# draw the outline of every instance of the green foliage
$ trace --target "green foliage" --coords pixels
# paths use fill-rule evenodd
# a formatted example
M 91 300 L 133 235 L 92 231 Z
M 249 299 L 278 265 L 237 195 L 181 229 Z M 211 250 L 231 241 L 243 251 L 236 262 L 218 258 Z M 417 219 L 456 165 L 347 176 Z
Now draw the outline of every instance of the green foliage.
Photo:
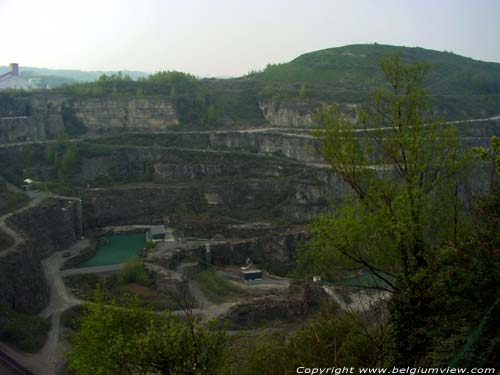
M 500 100 L 500 64 L 481 62 L 449 53 L 416 48 L 410 48 L 376 44 L 366 45 L 353 45 L 316 51 L 302 55 L 288 63 L 268 65 L 263 72 L 257 72 L 248 78 L 259 81 L 264 85 L 272 85 L 279 96 L 293 98 L 297 96 L 297 83 L 302 82 L 307 84 L 307 96 L 315 100 L 342 103 L 366 103 L 370 91 L 384 84 L 385 78 L 379 67 L 379 61 L 388 55 L 399 55 L 405 63 L 414 64 L 425 60 L 431 67 L 431 71 L 422 84 L 429 90 L 431 102 L 450 118 L 483 117 L 485 112 L 495 116 Z
M 194 278 L 205 296 L 213 303 L 221 303 L 237 299 L 246 296 L 247 292 L 241 288 L 224 279 L 219 276 L 212 270 L 206 270 L 198 273 L 194 276 Z
M 246 338 L 236 342 L 232 349 L 231 358 L 241 358 L 236 361 L 230 360 L 224 369 L 223 374 L 266 374 L 270 375 L 295 374 L 298 367 L 336 367 L 383 366 L 387 363 L 384 354 L 384 346 L 387 340 L 387 331 L 381 326 L 377 326 L 370 323 L 363 316 L 353 313 L 346 313 L 339 316 L 324 308 L 319 314 L 308 321 L 304 327 L 299 329 L 286 337 L 276 333 L 261 334 L 250 341 Z
M 436 245 L 450 240 L 449 233 L 435 230 L 444 225 L 457 225 L 458 217 L 450 217 L 458 211 L 451 209 L 455 201 L 446 183 L 464 169 L 464 159 L 458 153 L 458 143 L 453 130 L 438 121 L 433 121 L 430 115 L 428 103 L 421 85 L 425 72 L 425 67 L 421 65 L 412 66 L 403 64 L 398 56 L 382 61 L 382 68 L 391 87 L 374 92 L 371 106 L 359 113 L 360 124 L 370 131 L 360 133 L 336 107 L 326 109 L 321 115 L 321 128 L 315 131 L 315 136 L 322 142 L 321 152 L 331 167 L 352 189 L 357 201 L 350 202 L 331 219 L 320 219 L 314 229 L 318 240 L 324 242 L 321 247 L 324 251 L 338 254 L 341 258 L 331 259 L 341 261 L 335 266 L 357 267 L 382 268 L 389 272 L 401 271 L 405 274 L 424 264 L 427 250 Z M 368 232 L 369 240 L 365 237 Z
M 122 269 L 117 273 L 116 278 L 119 285 L 123 285 L 131 283 L 134 283 L 145 286 L 151 286 L 152 281 L 149 275 L 145 269 L 143 264 L 139 257 L 136 257 L 131 258 L 124 264 Z
M 117 373 L 165 374 L 215 374 L 221 363 L 220 359 L 224 352 L 225 340 L 224 334 L 210 330 L 195 319 L 184 320 L 165 314 L 158 314 L 141 307 L 133 300 L 125 304 L 119 304 L 114 301 L 108 302 L 98 291 L 92 303 L 84 304 L 84 315 L 81 322 L 81 329 L 71 336 L 72 348 L 68 355 L 70 369 L 81 375 L 93 375 Z
M 82 305 L 76 305 L 71 307 L 64 311 L 61 315 L 61 325 L 66 328 L 68 328 L 74 331 L 78 331 L 81 327 L 81 321 L 83 314 L 84 310 Z
M 135 81 L 128 76 L 120 73 L 109 76 L 103 74 L 97 81 L 66 86 L 57 90 L 66 94 L 70 94 L 74 97 L 91 96 L 135 97 L 162 96 L 170 98 L 175 104 L 179 118 L 181 124 L 193 127 L 201 127 L 214 126 L 218 124 L 218 111 L 213 99 L 202 82 L 192 75 L 174 71 L 161 71 L 144 78 L 140 78 Z M 70 111 L 66 109 L 66 119 L 65 123 L 69 124 L 68 130 L 80 134 L 84 131 Z
M 80 150 L 78 144 L 66 142 L 61 140 L 54 144 L 46 144 L 44 149 L 43 156 L 46 162 L 55 166 L 59 180 L 62 183 L 67 182 L 70 177 L 78 171 L 81 162 L 80 157 Z
M 337 107 L 326 108 L 321 115 L 321 128 L 315 131 L 315 135 L 320 141 L 322 155 L 331 167 L 352 189 L 354 198 L 343 205 L 334 215 L 321 217 L 312 225 L 314 238 L 302 256 L 303 262 L 327 276 L 340 267 L 347 270 L 366 268 L 395 291 L 390 304 L 394 364 L 415 364 L 427 347 L 430 337 L 426 334 L 427 320 L 433 313 L 427 302 L 432 282 L 432 273 L 429 266 L 438 255 L 435 251 L 450 243 L 457 243 L 463 220 L 463 214 L 458 197 L 458 184 L 464 181 L 468 157 L 460 154 L 454 129 L 433 119 L 430 104 L 422 87 L 427 69 L 423 64 L 406 65 L 398 55 L 381 60 L 381 69 L 388 83 L 372 94 L 370 105 L 357 113 L 362 129 L 357 129 Z
M 474 147 L 473 152 L 479 156 L 482 160 L 491 164 L 490 184 L 493 189 L 497 188 L 498 182 L 499 184 L 498 178 L 500 175 L 500 143 L 499 139 L 494 135 L 491 139 L 491 145 L 489 150 L 483 147 Z
M 43 347 L 50 329 L 50 322 L 45 319 L 35 316 L 19 313 L 1 306 L 0 307 L 0 340 L 4 341 L 13 345 L 18 349 L 25 352 L 32 353 L 39 351 Z
M 87 133 L 88 129 L 83 122 L 76 117 L 75 110 L 72 106 L 65 103 L 62 107 L 62 117 L 65 129 L 66 134 L 71 137 L 79 136 Z
M 370 211 L 363 205 L 354 201 L 347 201 L 339 207 L 333 215 L 324 214 L 319 216 L 311 227 L 312 239 L 307 245 L 307 250 L 299 254 L 299 262 L 306 267 L 314 274 L 318 274 L 327 279 L 335 279 L 341 270 L 353 270 L 365 267 L 364 262 L 374 269 L 376 275 L 385 278 L 384 274 L 380 270 L 390 274 L 397 273 L 401 266 L 397 247 L 386 234 L 391 228 L 383 213 Z
M 299 97 L 303 99 L 304 98 L 306 97 L 306 87 L 305 83 L 302 83 L 301 88 L 300 86 Z

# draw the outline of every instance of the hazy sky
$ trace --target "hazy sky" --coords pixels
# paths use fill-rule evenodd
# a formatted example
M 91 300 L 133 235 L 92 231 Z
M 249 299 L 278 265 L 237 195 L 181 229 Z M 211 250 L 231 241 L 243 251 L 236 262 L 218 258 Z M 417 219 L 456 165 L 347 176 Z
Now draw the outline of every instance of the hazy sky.
M 379 43 L 422 47 L 448 51 L 482 60 L 500 62 L 500 0 L 199 0 L 0 0 L 0 65 L 16 62 L 26 66 L 91 70 L 141 70 L 151 72 L 159 70 L 178 70 L 200 75 L 240 75 L 254 69 L 262 69 L 268 63 L 286 62 L 305 52 L 356 43 Z

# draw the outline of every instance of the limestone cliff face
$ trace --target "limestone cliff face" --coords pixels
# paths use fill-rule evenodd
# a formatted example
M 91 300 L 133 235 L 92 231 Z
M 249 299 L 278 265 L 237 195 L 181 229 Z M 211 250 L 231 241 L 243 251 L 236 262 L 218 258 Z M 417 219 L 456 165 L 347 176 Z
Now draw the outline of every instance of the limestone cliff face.
M 16 116 L 0 113 L 0 144 L 30 141 L 42 141 L 48 139 L 53 139 L 66 133 L 72 135 L 70 127 L 77 125 L 91 133 L 102 133 L 115 131 L 132 130 L 147 132 L 163 131 L 172 126 L 179 124 L 176 107 L 172 99 L 159 97 L 88 97 L 76 99 L 56 94 L 35 94 L 25 98 L 18 98 L 16 104 L 20 109 Z
M 31 97 L 23 97 L 14 99 L 12 105 L 18 109 L 18 111 L 4 117 L 4 113 L 0 113 L 0 144 L 22 142 L 39 141 L 51 138 L 55 138 L 64 133 L 64 125 L 61 108 L 63 97 L 55 95 L 34 95 Z
M 61 250 L 74 243 L 80 235 L 80 223 L 76 203 L 58 200 L 51 200 L 43 204 L 15 215 L 8 219 L 8 224 L 22 234 L 25 240 L 19 247 L 7 253 L 0 253 L 0 304 L 10 307 L 20 312 L 31 313 L 36 313 L 42 310 L 47 304 L 49 300 L 49 289 L 42 269 L 41 260 L 54 251 Z
M 90 181 L 100 178 L 108 178 L 116 182 L 125 182 L 150 180 L 168 183 L 183 180 L 199 180 L 212 178 L 229 177 L 233 178 L 254 176 L 269 177 L 277 177 L 299 173 L 302 169 L 300 166 L 283 161 L 257 155 L 239 155 L 235 153 L 221 152 L 212 152 L 201 150 L 196 151 L 192 150 L 188 151 L 155 147 L 126 148 L 116 148 L 107 155 L 87 156 L 83 153 L 80 172 L 75 176 L 80 181 Z
M 65 125 L 62 113 L 62 106 L 67 99 L 61 95 L 45 95 L 39 94 L 30 98 L 29 103 L 29 115 L 33 123 L 37 126 L 43 128 L 44 130 L 43 136 L 39 140 L 51 139 L 56 138 L 64 133 L 65 129 Z
M 104 97 L 102 98 L 88 98 L 75 100 L 71 105 L 76 117 L 92 132 L 115 130 L 123 130 L 158 131 L 165 130 L 170 127 L 179 124 L 176 109 L 174 104 L 169 98 L 155 97 L 146 97 L 142 98 L 134 97 Z
M 56 199 L 52 199 L 46 203 L 21 212 L 10 217 L 7 221 L 7 223 L 21 233 L 33 243 L 36 244 L 36 250 L 42 258 L 47 256 L 55 251 L 62 250 L 70 246 L 78 240 L 81 235 L 81 222 L 79 216 L 79 204 L 75 201 L 71 201 Z
M 35 313 L 43 309 L 49 301 L 49 288 L 44 276 L 41 264 L 41 257 L 33 243 L 25 243 L 16 251 L 6 256 L 0 256 L 0 304 L 8 307 L 20 312 L 31 313 Z
M 315 124 L 315 119 L 314 119 L 316 110 L 307 103 L 306 102 L 294 101 L 293 103 L 270 101 L 260 101 L 259 106 L 265 118 L 272 126 L 279 127 L 309 127 Z
M 86 193 L 84 208 L 88 228 L 94 228 L 117 225 L 161 223 L 164 217 L 172 217 L 172 226 L 182 226 L 174 221 L 176 216 L 180 219 L 193 218 L 193 227 L 178 228 L 185 231 L 212 236 L 220 231 L 221 225 L 210 234 L 206 222 L 200 222 L 200 228 L 196 227 L 196 218 L 211 217 L 211 218 L 224 217 L 230 222 L 255 221 L 263 221 L 271 219 L 281 219 L 290 222 L 306 222 L 319 213 L 329 209 L 329 199 L 338 199 L 330 194 L 327 187 L 322 188 L 304 184 L 300 188 L 299 200 L 297 196 L 296 186 L 290 185 L 290 179 L 281 179 L 256 181 L 250 179 L 246 180 L 224 181 L 218 183 L 190 184 L 176 183 L 136 187 L 132 186 L 128 187 L 103 189 L 89 189 Z
M 318 151 L 319 147 L 319 142 L 310 135 L 302 134 L 259 133 L 253 132 L 230 132 L 226 133 L 214 133 L 210 134 L 209 143 L 211 147 L 219 149 L 225 148 L 230 149 L 242 150 L 259 153 L 279 155 L 298 161 L 309 162 L 322 162 L 322 159 Z
M 31 117 L 23 116 L 25 117 L 14 117 L 0 118 L 0 144 L 32 141 L 41 140 L 46 138 L 45 128 L 38 123 L 34 122 Z

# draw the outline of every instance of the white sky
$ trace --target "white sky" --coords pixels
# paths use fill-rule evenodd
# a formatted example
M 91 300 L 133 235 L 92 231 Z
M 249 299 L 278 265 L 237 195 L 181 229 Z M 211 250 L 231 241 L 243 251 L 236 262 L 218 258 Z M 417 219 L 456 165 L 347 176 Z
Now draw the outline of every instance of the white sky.
M 25 66 L 90 70 L 139 70 L 151 72 L 159 70 L 178 70 L 200 75 L 240 75 L 254 69 L 263 69 L 267 63 L 286 62 L 305 52 L 356 43 L 378 43 L 413 46 L 449 51 L 482 60 L 500 62 L 500 0 L 235 0 L 0 0 L 0 66 L 16 61 Z

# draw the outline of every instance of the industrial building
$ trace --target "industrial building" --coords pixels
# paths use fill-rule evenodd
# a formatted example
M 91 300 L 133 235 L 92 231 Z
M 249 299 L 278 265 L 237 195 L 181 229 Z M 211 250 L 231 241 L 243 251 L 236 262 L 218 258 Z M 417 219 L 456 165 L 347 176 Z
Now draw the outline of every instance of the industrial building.
M 9 66 L 9 72 L 0 75 L 0 90 L 5 89 L 14 89 L 31 90 L 39 88 L 35 84 L 23 78 L 19 74 L 19 64 L 15 63 L 11 63 Z

